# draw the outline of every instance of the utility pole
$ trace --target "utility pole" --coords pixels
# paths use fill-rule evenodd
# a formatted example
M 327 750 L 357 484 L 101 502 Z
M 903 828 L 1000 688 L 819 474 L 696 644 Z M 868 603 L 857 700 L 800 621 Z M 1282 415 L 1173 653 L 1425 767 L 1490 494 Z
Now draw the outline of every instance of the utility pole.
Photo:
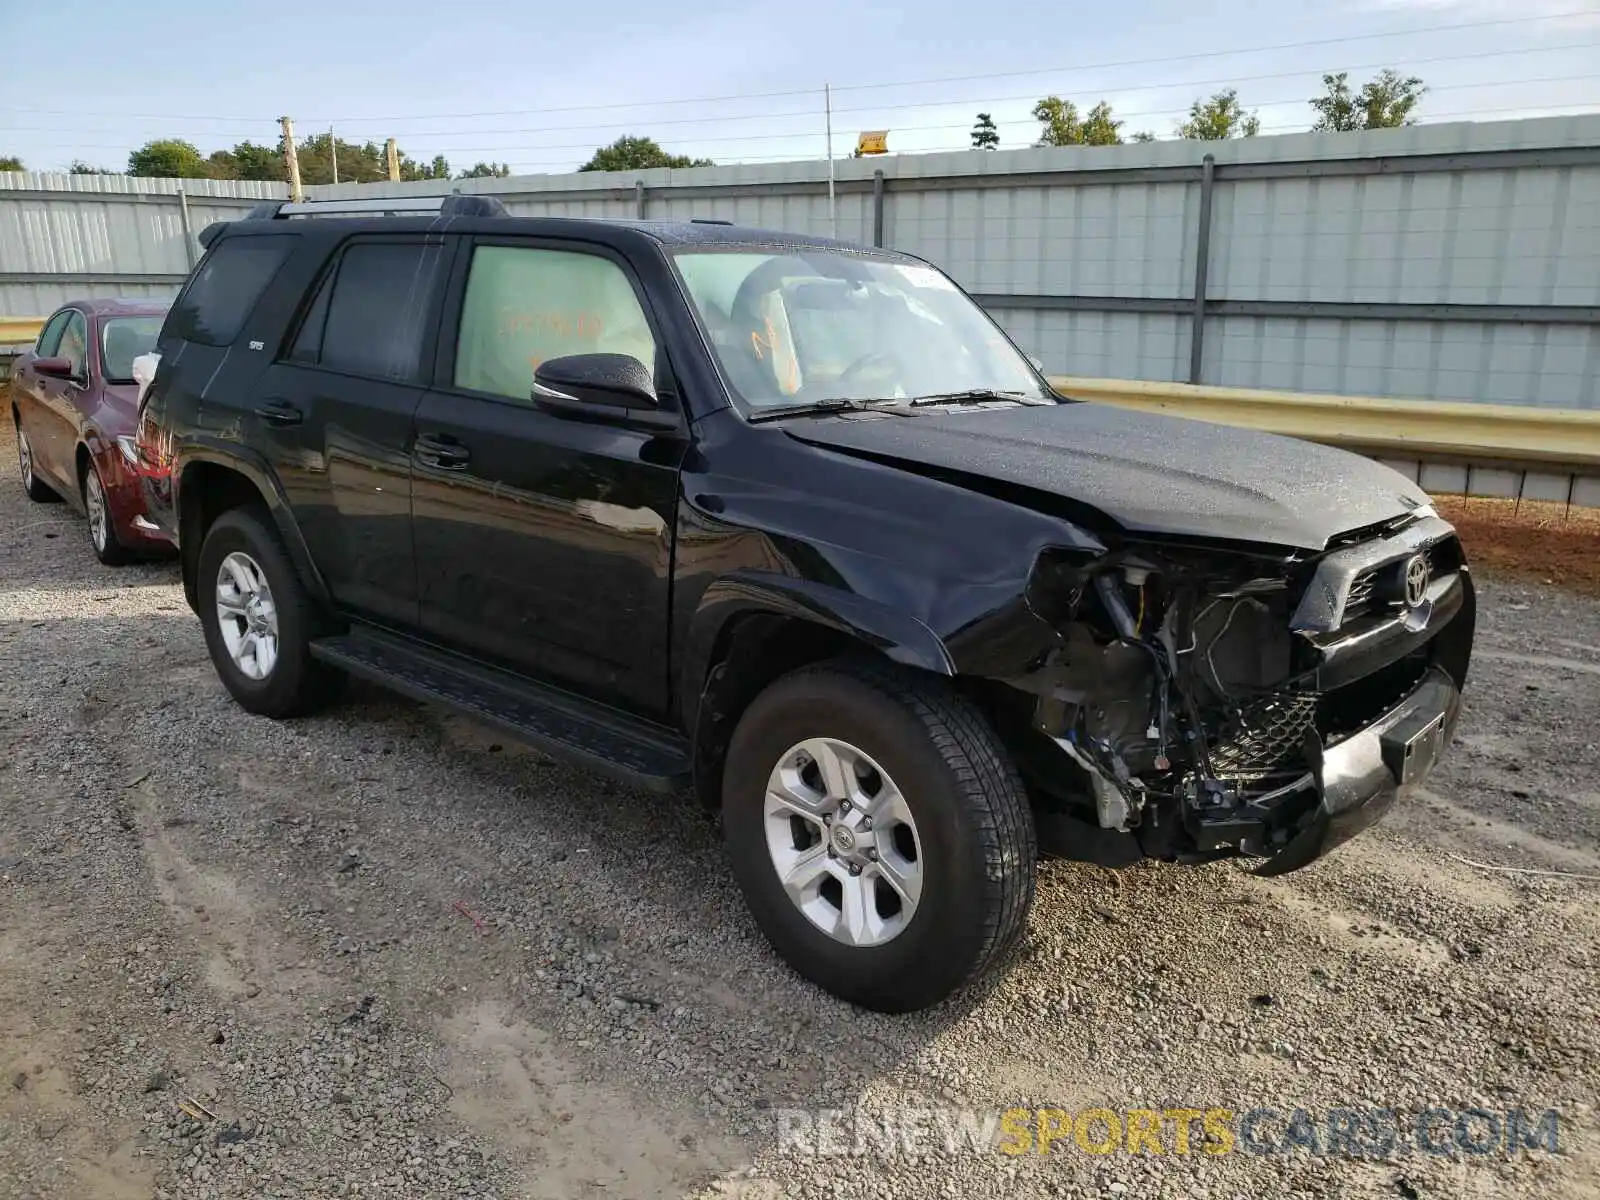
M 339 184 L 339 177 L 337 155 L 337 144 L 334 132 L 334 127 L 330 124 L 329 133 L 329 142 L 331 163 L 332 183 Z
M 283 141 L 283 151 L 288 172 L 291 202 L 298 203 L 303 201 L 303 193 L 295 144 L 292 118 L 284 115 L 280 119 Z
M 835 174 L 834 157 L 832 151 L 831 120 L 831 84 L 825 83 L 825 121 L 828 163 L 828 202 L 831 233 L 834 238 L 838 238 L 838 228 L 835 191 Z
M 399 159 L 396 138 L 387 138 L 385 153 L 388 179 L 392 182 L 398 182 L 400 178 Z

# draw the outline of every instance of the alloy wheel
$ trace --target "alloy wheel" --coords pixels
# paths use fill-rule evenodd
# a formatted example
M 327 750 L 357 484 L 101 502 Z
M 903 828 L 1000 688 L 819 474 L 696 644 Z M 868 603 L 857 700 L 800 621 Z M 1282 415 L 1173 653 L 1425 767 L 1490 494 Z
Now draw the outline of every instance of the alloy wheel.
M 236 551 L 224 557 L 218 571 L 215 599 L 219 628 L 228 653 L 234 664 L 248 679 L 264 681 L 271 673 L 279 654 L 279 630 L 278 615 L 270 587 L 261 566 L 247 553 Z
M 30 489 L 33 484 L 33 467 L 31 445 L 25 432 L 19 427 L 17 431 L 19 464 L 22 483 L 25 489 Z
M 104 552 L 109 544 L 110 528 L 106 499 L 98 474 L 91 464 L 85 482 L 85 500 L 92 543 L 97 551 Z
M 812 738 L 792 746 L 774 767 L 767 782 L 764 819 L 768 852 L 789 899 L 813 925 L 839 942 L 854 946 L 873 946 L 888 942 L 904 931 L 917 910 L 923 883 L 921 845 L 909 805 L 889 775 L 862 750 L 836 738 Z

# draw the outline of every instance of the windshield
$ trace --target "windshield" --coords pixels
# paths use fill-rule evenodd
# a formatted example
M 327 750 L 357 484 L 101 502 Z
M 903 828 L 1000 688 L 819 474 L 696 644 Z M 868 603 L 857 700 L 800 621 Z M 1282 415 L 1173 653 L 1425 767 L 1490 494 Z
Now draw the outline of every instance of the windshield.
M 673 257 L 728 380 L 751 408 L 801 405 L 828 400 L 889 400 L 960 391 L 998 391 L 1035 399 L 1051 398 L 1026 359 L 1010 344 L 989 317 L 940 272 L 920 264 L 887 261 L 831 250 L 798 249 L 787 252 L 678 252 Z
M 106 381 L 113 383 L 133 383 L 132 364 L 134 359 L 155 349 L 157 338 L 164 318 L 160 315 L 106 318 L 102 321 L 101 344 L 102 372 Z

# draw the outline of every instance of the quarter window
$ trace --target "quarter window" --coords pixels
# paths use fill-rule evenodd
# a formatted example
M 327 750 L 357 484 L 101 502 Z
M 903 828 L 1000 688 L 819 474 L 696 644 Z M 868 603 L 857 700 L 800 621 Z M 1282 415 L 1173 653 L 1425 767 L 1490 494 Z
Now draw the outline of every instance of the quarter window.
M 163 332 L 187 341 L 214 346 L 231 345 L 248 315 L 292 249 L 296 239 L 287 235 L 224 238 L 200 265 L 171 311 Z
M 529 398 L 535 368 L 546 359 L 589 353 L 614 353 L 632 356 L 655 373 L 656 343 L 629 278 L 616 262 L 595 254 L 528 247 L 479 246 L 474 252 L 465 293 L 456 352 L 454 382 L 457 387 L 519 399 Z

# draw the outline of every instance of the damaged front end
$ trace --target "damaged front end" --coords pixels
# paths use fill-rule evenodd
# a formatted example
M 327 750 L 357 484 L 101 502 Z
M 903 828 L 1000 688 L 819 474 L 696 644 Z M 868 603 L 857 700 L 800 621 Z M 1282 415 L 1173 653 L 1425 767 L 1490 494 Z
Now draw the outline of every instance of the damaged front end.
M 1020 721 L 1012 722 L 1014 749 L 1035 798 L 1041 844 L 1047 853 L 1120 866 L 1148 857 L 1191 863 L 1236 855 L 1260 859 L 1258 873 L 1277 874 L 1304 865 L 1377 819 L 1401 792 L 1426 776 L 1453 732 L 1471 648 L 1474 601 L 1470 577 L 1453 529 L 1426 509 L 1350 535 L 1318 554 L 1147 542 L 1127 544 L 1103 555 L 1046 551 L 1030 576 L 1026 608 L 1052 631 L 1054 642 L 1005 680 Z

